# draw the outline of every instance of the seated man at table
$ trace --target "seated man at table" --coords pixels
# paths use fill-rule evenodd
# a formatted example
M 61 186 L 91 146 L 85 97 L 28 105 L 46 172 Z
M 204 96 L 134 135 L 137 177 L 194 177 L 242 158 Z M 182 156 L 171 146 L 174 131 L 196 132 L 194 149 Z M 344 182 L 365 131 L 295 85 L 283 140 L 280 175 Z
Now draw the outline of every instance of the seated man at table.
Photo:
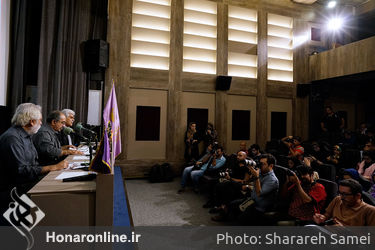
M 72 133 L 70 134 L 66 134 L 64 133 L 64 129 L 62 129 L 58 135 L 61 146 L 69 145 L 73 145 L 77 146 L 80 144 L 80 140 L 79 139 L 76 135 Z M 63 109 L 61 112 L 65 115 L 66 119 L 65 127 L 73 128 L 72 127 L 75 120 L 75 113 L 73 110 L 69 109 Z
M 59 111 L 54 111 L 48 115 L 47 120 L 47 125 L 43 125 L 37 133 L 33 136 L 33 140 L 35 147 L 38 151 L 39 161 L 42 165 L 47 165 L 54 164 L 62 160 L 68 155 L 83 154 L 82 152 L 77 150 L 73 145 L 69 145 L 61 146 L 58 135 L 65 125 L 66 119 L 65 115 Z
M 62 161 L 54 165 L 42 166 L 37 162 L 38 155 L 31 138 L 31 136 L 37 132 L 41 125 L 42 116 L 40 106 L 30 103 L 23 103 L 18 106 L 12 119 L 12 127 L 10 128 L 0 136 L 0 157 L 1 161 L 0 168 L 0 212 L 1 216 L 8 207 L 10 200 L 10 191 L 13 187 L 17 187 L 17 192 L 20 195 L 26 192 L 38 181 L 40 176 L 49 172 L 63 169 L 68 166 L 68 161 Z M 0 220 L 0 226 L 2 223 L 1 218 Z

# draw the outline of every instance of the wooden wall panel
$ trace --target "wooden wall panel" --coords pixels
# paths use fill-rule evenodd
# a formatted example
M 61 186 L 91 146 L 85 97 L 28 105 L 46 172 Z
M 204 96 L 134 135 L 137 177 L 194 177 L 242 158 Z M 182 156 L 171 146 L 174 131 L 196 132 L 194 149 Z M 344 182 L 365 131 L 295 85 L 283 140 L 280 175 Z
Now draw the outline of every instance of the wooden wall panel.
M 370 71 L 375 70 L 375 37 L 371 37 L 366 39 L 346 45 L 314 55 L 310 56 L 309 60 L 310 76 L 311 81 L 324 79 Z

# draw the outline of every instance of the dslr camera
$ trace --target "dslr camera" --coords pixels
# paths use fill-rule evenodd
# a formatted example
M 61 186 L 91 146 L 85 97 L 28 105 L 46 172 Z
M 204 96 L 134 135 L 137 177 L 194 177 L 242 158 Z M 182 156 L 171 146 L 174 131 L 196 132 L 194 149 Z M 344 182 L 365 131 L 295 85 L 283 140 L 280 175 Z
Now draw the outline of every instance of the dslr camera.
M 227 172 L 230 176 L 232 174 L 232 170 L 230 169 L 226 169 L 226 171 L 219 172 L 219 176 L 220 178 L 224 178 L 226 175 Z

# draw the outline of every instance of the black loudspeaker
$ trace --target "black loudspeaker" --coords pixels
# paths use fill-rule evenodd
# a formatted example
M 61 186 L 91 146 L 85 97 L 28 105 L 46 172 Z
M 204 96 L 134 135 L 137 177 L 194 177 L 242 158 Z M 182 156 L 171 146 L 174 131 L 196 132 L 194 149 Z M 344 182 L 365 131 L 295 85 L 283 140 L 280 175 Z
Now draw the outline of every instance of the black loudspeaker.
M 232 77 L 230 76 L 217 76 L 216 85 L 216 90 L 223 90 L 225 91 L 230 89 Z
M 297 97 L 305 97 L 309 95 L 311 91 L 311 84 L 297 84 Z
M 97 72 L 108 67 L 109 61 L 109 45 L 110 44 L 105 41 L 99 39 L 95 39 L 93 40 L 89 40 L 85 42 L 84 47 L 84 53 L 83 68 L 85 72 Z

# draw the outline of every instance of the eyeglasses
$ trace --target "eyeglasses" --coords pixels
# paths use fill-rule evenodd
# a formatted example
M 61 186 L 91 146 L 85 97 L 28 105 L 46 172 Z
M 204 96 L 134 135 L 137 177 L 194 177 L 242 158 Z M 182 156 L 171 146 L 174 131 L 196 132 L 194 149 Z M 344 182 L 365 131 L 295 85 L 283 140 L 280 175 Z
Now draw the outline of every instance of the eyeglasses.
M 344 193 L 338 192 L 337 194 L 340 196 L 345 197 L 353 195 L 353 193 Z

